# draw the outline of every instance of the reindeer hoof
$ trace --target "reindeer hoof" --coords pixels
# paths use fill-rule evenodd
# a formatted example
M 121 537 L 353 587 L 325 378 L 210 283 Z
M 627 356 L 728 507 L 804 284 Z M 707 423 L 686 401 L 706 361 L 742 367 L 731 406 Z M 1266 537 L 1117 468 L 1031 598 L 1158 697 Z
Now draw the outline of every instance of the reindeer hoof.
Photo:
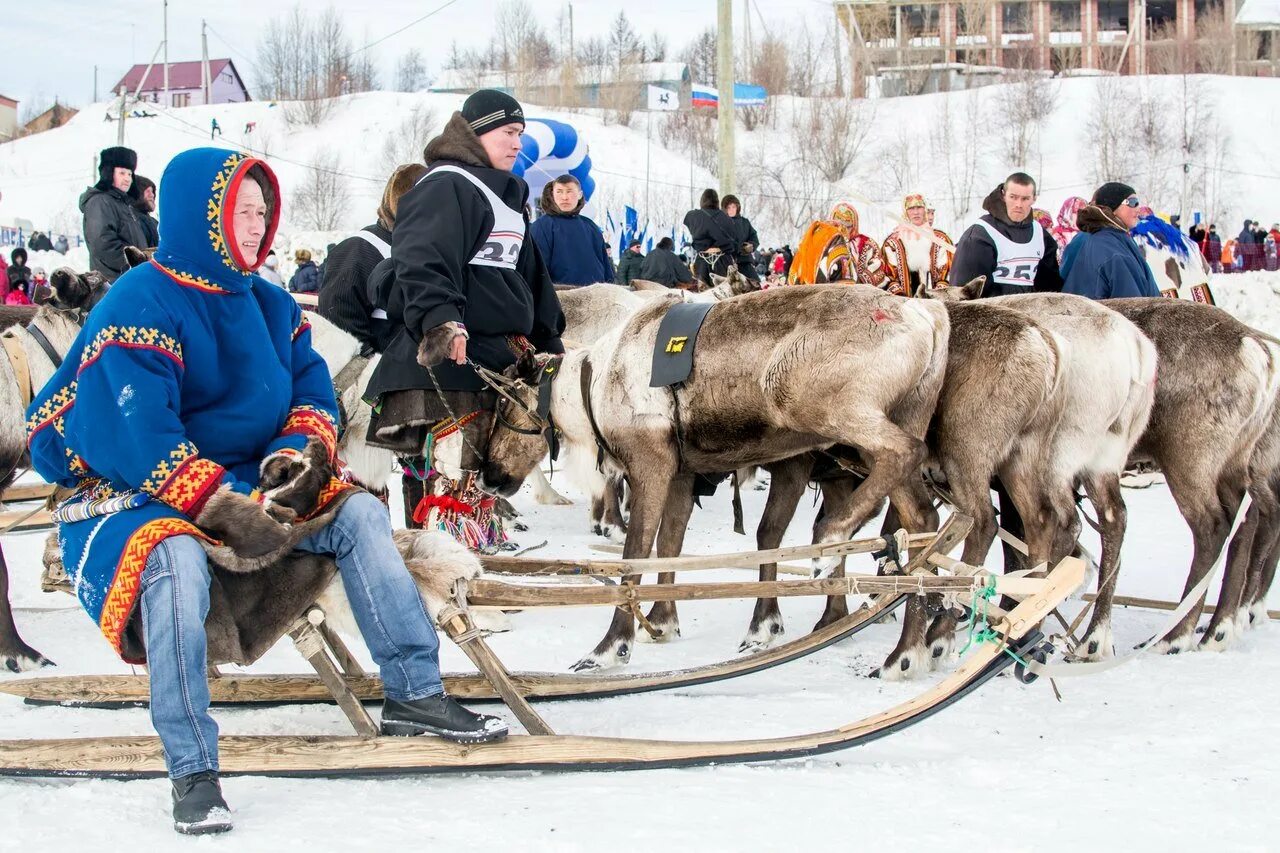
M 771 616 L 759 625 L 750 630 L 739 646 L 738 652 L 753 654 L 763 651 L 771 647 L 777 639 L 783 636 L 785 632 L 780 616 Z
M 590 672 L 601 671 L 625 665 L 629 662 L 631 648 L 629 642 L 616 642 L 603 649 L 598 649 L 574 664 L 570 669 L 574 672 Z
M 31 648 L 23 652 L 0 656 L 0 667 L 12 673 L 20 673 L 32 671 L 42 668 L 56 665 L 51 661 Z
M 881 669 L 881 679 L 888 681 L 900 681 L 913 679 L 924 674 L 928 668 L 926 661 L 929 655 L 923 646 L 915 646 L 899 654 L 891 654 Z

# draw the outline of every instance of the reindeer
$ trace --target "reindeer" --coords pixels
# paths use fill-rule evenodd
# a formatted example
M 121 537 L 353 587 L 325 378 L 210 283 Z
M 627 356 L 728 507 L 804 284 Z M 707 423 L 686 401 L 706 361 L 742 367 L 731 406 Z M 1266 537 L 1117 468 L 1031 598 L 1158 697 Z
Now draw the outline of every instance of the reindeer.
M 862 525 L 887 495 L 892 495 L 908 530 L 925 530 L 937 521 L 917 474 L 925 452 L 923 438 L 944 377 L 949 326 L 943 306 L 918 300 L 907 300 L 870 288 L 835 285 L 765 291 L 717 303 L 706 317 L 697 345 L 698 362 L 690 378 L 677 390 L 649 387 L 650 356 L 666 305 L 648 306 L 588 350 L 572 352 L 562 361 L 552 393 L 551 413 L 571 454 L 595 460 L 598 440 L 607 470 L 627 475 L 632 491 L 632 512 L 623 557 L 647 557 L 656 537 L 658 557 L 678 555 L 693 503 L 693 476 L 773 463 L 840 443 L 855 448 L 870 464 L 870 472 L 845 505 L 822 520 L 819 542 L 837 542 Z M 541 438 L 525 434 L 535 417 L 536 384 L 545 360 L 528 357 L 508 372 L 519 380 L 509 392 L 528 412 L 501 400 L 481 476 L 485 489 L 509 495 L 543 456 Z M 636 634 L 633 613 L 619 608 L 604 639 L 573 668 L 587 670 L 626 664 Z M 679 635 L 675 604 L 659 601 L 646 621 L 665 640 Z M 814 572 L 823 576 L 840 565 L 840 557 L 815 559 Z M 659 582 L 673 582 L 675 573 L 661 573 Z
M 1280 342 L 1241 323 L 1222 309 L 1185 300 L 1138 298 L 1105 301 L 1105 305 L 1131 320 L 1155 343 L 1160 359 L 1154 405 L 1148 428 L 1133 452 L 1133 461 L 1153 461 L 1163 472 L 1170 491 L 1192 533 L 1194 550 L 1184 595 L 1202 580 L 1225 545 L 1247 489 L 1254 502 L 1228 556 L 1222 594 L 1200 646 L 1210 649 L 1226 648 L 1243 621 L 1236 611 L 1245 584 L 1251 589 L 1246 606 L 1257 608 L 1266 594 L 1261 582 L 1267 563 L 1274 569 L 1277 479 L 1280 475 L 1280 402 Z M 1200 607 L 1196 607 L 1160 643 L 1157 650 L 1174 653 L 1195 648 Z
M 1028 363 L 1029 350 L 1010 339 L 1003 345 L 1018 356 L 1012 365 L 1003 359 L 994 328 L 981 331 L 991 338 L 966 342 L 961 315 L 953 314 L 952 357 L 963 377 L 949 366 L 947 389 L 939 403 L 939 425 L 933 441 L 948 479 L 956 472 L 964 485 L 957 489 L 957 507 L 979 519 L 965 549 L 965 561 L 980 565 L 994 536 L 985 467 L 1003 455 L 995 470 L 1025 523 L 1030 564 L 1054 563 L 1074 550 L 1080 524 L 1074 501 L 1076 483 L 1081 483 L 1097 511 L 1103 544 L 1097 603 L 1077 655 L 1088 660 L 1111 655 L 1110 615 L 1127 515 L 1118 483 L 1129 454 L 1145 430 L 1153 404 L 1157 357 L 1155 346 L 1130 321 L 1098 303 L 1065 294 L 1030 294 L 986 300 L 993 309 L 1018 311 L 1027 318 L 1026 331 L 1039 327 L 1043 341 L 1057 351 L 1053 373 L 1041 373 L 1050 355 L 1046 350 Z M 909 674 L 924 645 L 920 620 L 907 621 L 903 641 L 886 663 L 884 672 Z M 931 663 L 944 656 L 955 621 L 946 612 L 929 630 Z M 973 375 L 970 360 L 985 349 L 988 359 L 979 369 L 993 370 L 998 363 L 1010 374 L 998 381 Z M 929 295 L 949 301 L 974 297 L 969 287 L 935 291 Z M 990 440 L 972 425 L 975 419 L 991 422 L 994 433 Z M 1029 412 L 1024 406 L 1039 396 L 1040 402 Z M 989 443 L 985 448 L 969 447 L 976 442 Z M 1002 422 L 1003 408 L 1013 419 Z M 1003 451 L 992 446 L 1007 442 Z
M 0 363 L 0 494 L 12 484 L 21 468 L 28 462 L 25 424 L 32 393 L 40 389 L 51 377 L 78 334 L 88 311 L 107 291 L 109 284 L 98 272 L 78 274 L 61 267 L 51 275 L 49 293 L 37 295 L 43 300 L 26 324 L 13 326 L 5 331 L 7 356 Z M 0 668 L 21 672 L 48 665 L 50 661 L 23 641 L 16 628 L 8 595 L 9 580 L 7 567 L 0 549 Z

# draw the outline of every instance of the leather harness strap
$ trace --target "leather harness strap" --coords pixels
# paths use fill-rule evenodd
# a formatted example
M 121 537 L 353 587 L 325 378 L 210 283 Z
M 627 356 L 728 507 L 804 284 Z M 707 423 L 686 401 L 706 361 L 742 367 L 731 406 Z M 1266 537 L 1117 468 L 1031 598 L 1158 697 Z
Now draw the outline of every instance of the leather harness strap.
M 591 394 L 590 389 L 592 378 L 592 367 L 590 357 L 586 356 L 583 360 L 581 371 L 581 392 L 584 407 L 597 444 L 597 470 L 602 470 L 605 454 L 613 456 L 595 418 L 591 402 Z
M 10 361 L 19 390 L 24 411 L 31 403 L 33 399 L 33 391 L 30 367 L 26 353 L 20 342 L 14 334 L 7 332 L 0 337 L 0 342 L 3 346 Z
M 35 340 L 53 364 L 55 370 L 61 367 L 63 363 L 63 358 L 52 344 L 44 333 L 32 322 L 24 328 Z

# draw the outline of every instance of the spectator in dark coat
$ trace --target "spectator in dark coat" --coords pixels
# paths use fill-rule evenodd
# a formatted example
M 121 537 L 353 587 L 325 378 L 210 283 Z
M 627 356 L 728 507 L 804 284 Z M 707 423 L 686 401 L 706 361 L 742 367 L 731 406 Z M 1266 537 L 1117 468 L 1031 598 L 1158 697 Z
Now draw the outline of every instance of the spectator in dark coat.
M 156 185 L 152 180 L 140 175 L 134 175 L 134 186 L 138 191 L 139 195 L 134 204 L 140 222 L 147 236 L 146 244 L 137 248 L 154 248 L 158 246 L 159 240 L 158 222 L 152 214 L 156 209 Z
M 371 287 L 374 269 L 390 257 L 392 236 L 400 198 L 427 173 L 426 165 L 415 163 L 400 166 L 395 170 L 386 184 L 375 222 L 336 244 L 326 257 L 318 306 L 318 313 L 358 339 L 364 356 L 383 351 L 390 340 L 391 331 L 386 312 L 386 298 L 376 299 Z M 386 283 L 381 292 L 389 293 L 392 265 L 388 262 L 384 267 Z
M 28 248 L 32 251 L 53 251 L 53 244 L 46 232 L 33 231 L 28 243 Z
M 111 147 L 100 152 L 99 170 L 100 180 L 80 196 L 79 207 L 84 216 L 83 230 L 89 250 L 91 268 L 112 282 L 130 267 L 124 257 L 124 247 L 131 246 L 146 248 L 147 234 L 132 203 L 140 196 L 132 180 L 138 157 L 133 150 L 121 147 Z
M 54 242 L 53 250 L 65 255 L 69 251 L 69 246 L 67 238 L 65 235 L 59 235 Z
M 680 287 L 686 290 L 694 281 L 688 265 L 674 252 L 674 245 L 671 238 L 663 237 L 645 259 L 638 278 L 659 283 L 669 287 Z
M 702 194 L 698 209 L 686 213 L 683 223 L 689 232 L 692 246 L 696 253 L 694 273 L 704 286 L 711 286 L 711 274 L 726 275 L 729 267 L 737 256 L 740 243 L 737 226 L 720 207 L 719 194 L 713 189 L 707 188 Z
M 555 284 L 582 285 L 614 281 L 614 266 L 607 254 L 603 234 L 594 222 L 581 214 L 585 199 L 578 179 L 566 173 L 544 186 L 538 206 L 542 214 L 530 227 L 530 233 Z
M 294 293 L 317 293 L 320 288 L 320 274 L 309 250 L 305 249 L 297 249 L 295 253 L 295 261 L 297 267 L 288 284 L 288 291 Z
M 790 269 L 793 261 L 794 254 L 789 244 L 785 244 L 780 252 L 784 259 L 783 263 L 782 274 L 785 277 L 789 276 Z
M 14 249 L 10 255 L 11 262 L 6 271 L 5 293 L 0 296 L 0 298 L 7 297 L 9 290 L 22 289 L 25 293 L 32 276 L 31 269 L 27 266 L 28 254 L 26 249 L 20 247 Z
M 752 280 L 759 280 L 759 275 L 756 265 L 757 260 L 756 253 L 759 246 L 758 234 L 749 219 L 741 215 L 741 202 L 735 195 L 726 194 L 721 201 L 721 208 L 735 227 L 738 244 L 734 261 L 740 273 Z
M 1076 218 L 1080 233 L 1068 248 L 1069 258 L 1064 258 L 1064 268 L 1068 270 L 1062 291 L 1097 299 L 1133 297 L 1157 297 L 1161 295 L 1149 266 L 1129 232 L 1138 223 L 1140 203 L 1133 188 L 1123 183 L 1109 181 L 1096 191 L 1090 204 L 1081 210 Z
M 645 259 L 639 240 L 631 240 L 617 267 L 615 282 L 621 285 L 629 285 L 634 278 L 643 278 L 641 272 Z

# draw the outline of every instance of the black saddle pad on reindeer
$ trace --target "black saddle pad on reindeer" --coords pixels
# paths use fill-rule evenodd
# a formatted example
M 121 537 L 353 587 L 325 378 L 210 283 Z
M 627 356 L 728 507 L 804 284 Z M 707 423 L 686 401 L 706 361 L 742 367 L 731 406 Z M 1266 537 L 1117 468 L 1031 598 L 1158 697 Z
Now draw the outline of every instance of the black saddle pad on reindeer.
M 701 327 L 708 313 L 716 303 L 679 303 L 672 306 L 662 318 L 653 350 L 650 387 L 669 387 L 685 382 L 692 373 L 697 339 Z
M 320 515 L 294 525 L 289 544 L 262 558 L 241 558 L 224 546 L 208 547 L 211 572 L 210 608 L 205 621 L 209 664 L 249 665 L 267 652 L 316 601 L 338 571 L 331 557 L 292 550 L 294 544 L 329 523 L 341 505 L 355 490 L 349 490 L 335 497 Z M 126 659 L 142 659 L 145 655 L 141 614 L 135 611 L 122 638 L 122 651 Z

